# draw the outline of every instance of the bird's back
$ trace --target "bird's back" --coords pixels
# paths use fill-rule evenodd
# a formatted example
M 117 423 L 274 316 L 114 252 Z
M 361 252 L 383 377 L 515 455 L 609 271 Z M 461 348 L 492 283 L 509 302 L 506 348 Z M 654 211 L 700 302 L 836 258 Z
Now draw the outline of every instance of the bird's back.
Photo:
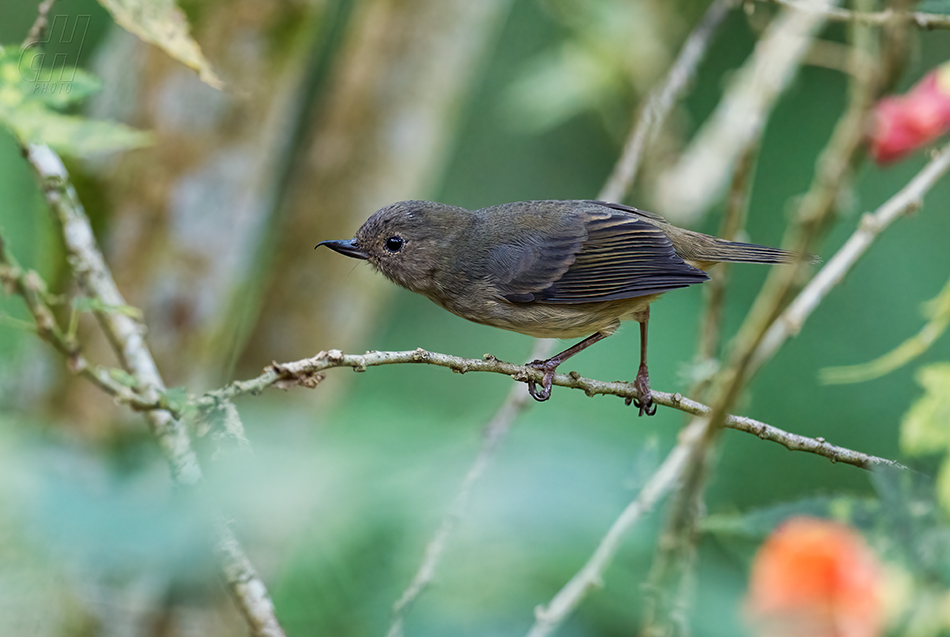
M 800 255 L 786 250 L 755 244 L 729 241 L 705 234 L 677 227 L 658 215 L 625 205 L 605 202 L 592 202 L 609 208 L 632 214 L 658 227 L 669 237 L 678 255 L 698 269 L 705 270 L 717 263 L 737 263 L 782 264 L 794 263 L 802 259 Z M 810 255 L 806 255 L 805 260 L 812 262 L 818 260 Z

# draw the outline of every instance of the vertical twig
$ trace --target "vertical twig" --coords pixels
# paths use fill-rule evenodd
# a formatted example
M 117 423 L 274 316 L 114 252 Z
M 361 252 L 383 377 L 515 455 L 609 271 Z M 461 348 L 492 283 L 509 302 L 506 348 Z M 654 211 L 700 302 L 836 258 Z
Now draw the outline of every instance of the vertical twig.
M 837 124 L 827 145 L 819 157 L 816 173 L 811 186 L 802 201 L 798 213 L 786 232 L 785 246 L 802 254 L 810 252 L 834 213 L 840 192 L 849 183 L 854 164 L 863 156 L 864 126 L 866 116 L 873 102 L 874 92 L 873 80 L 859 72 L 851 82 L 849 105 Z M 717 376 L 710 420 L 712 427 L 717 427 L 733 404 L 753 371 L 750 363 L 766 332 L 781 310 L 807 266 L 802 260 L 792 265 L 772 269 L 735 339 L 727 366 Z
M 670 559 L 658 561 L 658 580 L 671 571 L 675 577 L 678 571 L 667 567 L 664 561 L 686 563 L 695 541 L 695 518 L 700 514 L 702 486 L 709 462 L 711 445 L 720 427 L 721 420 L 762 360 L 764 339 L 777 324 L 777 312 L 795 281 L 795 270 L 801 267 L 801 263 L 785 271 L 774 270 L 759 296 L 752 314 L 740 331 L 727 368 L 717 375 L 712 410 L 708 416 L 694 419 L 689 426 L 703 426 L 704 431 L 685 472 L 684 485 L 671 517 L 671 531 L 681 530 L 672 537 L 669 550 Z M 818 164 L 818 173 L 797 217 L 787 232 L 792 244 L 804 253 L 813 245 L 833 214 L 840 189 L 845 187 L 852 167 L 862 156 L 863 123 L 883 78 L 871 76 L 868 66 L 855 63 L 857 72 L 851 83 L 851 100 Z M 642 632 L 644 636 L 688 634 L 681 612 L 682 597 L 674 597 L 664 608 L 648 609 L 647 621 Z M 935 161 L 894 198 L 899 202 L 892 207 L 903 211 L 913 204 L 947 168 L 946 154 L 941 162 Z M 856 59 L 873 47 L 865 27 L 856 26 L 852 55 Z M 680 589 L 689 583 L 687 574 L 680 570 Z

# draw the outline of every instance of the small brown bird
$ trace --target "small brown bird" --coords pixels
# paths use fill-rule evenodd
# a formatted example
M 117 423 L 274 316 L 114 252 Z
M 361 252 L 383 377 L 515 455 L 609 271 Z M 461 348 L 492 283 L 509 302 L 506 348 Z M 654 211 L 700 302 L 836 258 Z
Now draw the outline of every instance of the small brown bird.
M 540 402 L 549 399 L 556 368 L 570 357 L 614 333 L 622 320 L 637 320 L 640 325 L 640 364 L 634 384 L 641 399 L 635 402 L 640 415 L 656 413 L 649 386 L 646 356 L 650 304 L 665 292 L 708 280 L 705 270 L 719 262 L 792 263 L 800 257 L 787 251 L 758 245 L 732 242 L 673 226 L 657 215 L 620 204 L 586 200 L 558 201 L 553 200 L 508 203 L 474 211 L 429 201 L 403 201 L 380 209 L 365 222 L 352 240 L 320 242 L 343 255 L 366 260 L 392 281 L 431 300 L 465 319 L 538 337 L 586 338 L 546 361 L 534 360 L 528 365 L 543 372 L 540 389 L 533 380 L 528 382 L 530 395 Z

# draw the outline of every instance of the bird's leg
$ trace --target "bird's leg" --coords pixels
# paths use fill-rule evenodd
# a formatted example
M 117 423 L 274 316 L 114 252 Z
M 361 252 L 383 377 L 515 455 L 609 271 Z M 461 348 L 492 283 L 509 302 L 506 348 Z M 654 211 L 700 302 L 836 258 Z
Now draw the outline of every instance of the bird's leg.
M 653 402 L 649 383 L 649 379 L 647 363 L 647 339 L 649 316 L 649 308 L 647 308 L 640 322 L 640 363 L 634 385 L 639 394 L 640 398 L 633 401 L 634 406 L 639 407 L 639 416 L 643 416 L 645 413 L 650 416 L 655 415 L 657 407 Z
M 534 360 L 526 365 L 544 373 L 539 390 L 533 378 L 528 380 L 528 392 L 536 401 L 544 401 L 550 398 L 554 375 L 558 366 L 566 360 L 609 335 L 609 333 L 597 332 L 558 354 L 546 360 Z

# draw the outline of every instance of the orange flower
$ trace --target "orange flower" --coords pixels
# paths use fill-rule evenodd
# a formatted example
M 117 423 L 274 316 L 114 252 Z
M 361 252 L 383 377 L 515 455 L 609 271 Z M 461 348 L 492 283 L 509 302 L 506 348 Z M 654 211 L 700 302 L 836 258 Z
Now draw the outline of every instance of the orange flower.
M 757 635 L 772 637 L 875 637 L 883 633 L 882 582 L 881 569 L 874 555 L 859 535 L 848 527 L 830 521 L 805 517 L 789 519 L 776 529 L 759 550 L 753 562 L 746 610 Z
M 902 159 L 920 147 L 929 143 L 950 130 L 950 62 L 929 73 L 903 96 L 891 96 L 881 99 L 875 107 L 869 142 L 872 156 L 877 163 L 884 164 Z

